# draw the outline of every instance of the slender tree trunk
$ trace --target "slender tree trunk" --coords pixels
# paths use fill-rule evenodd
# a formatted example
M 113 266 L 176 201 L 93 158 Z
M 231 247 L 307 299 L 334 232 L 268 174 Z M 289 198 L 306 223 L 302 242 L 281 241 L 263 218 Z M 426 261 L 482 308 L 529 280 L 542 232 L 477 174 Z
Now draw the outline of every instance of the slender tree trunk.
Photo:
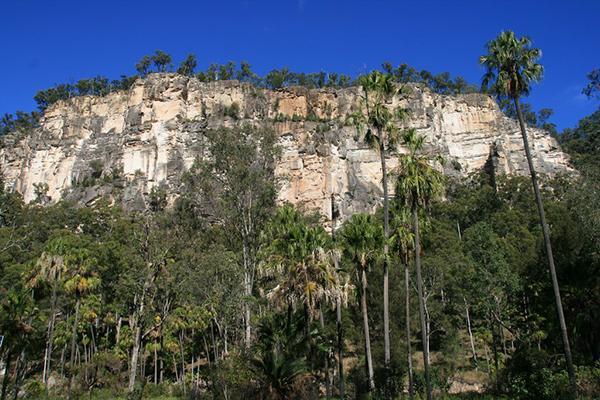
M 488 375 L 491 375 L 491 372 L 489 354 L 488 347 L 486 343 L 484 343 L 484 350 L 486 361 L 486 363 Z M 491 376 L 490 377 L 491 379 Z
M 3 379 L 2 390 L 0 394 L 0 400 L 5 400 L 10 380 L 10 370 L 12 362 L 13 355 L 13 351 L 9 348 L 8 353 L 7 351 L 5 370 Z
M 366 272 L 365 268 L 362 268 L 361 275 L 361 280 L 362 284 L 361 291 L 361 309 L 363 317 L 363 325 L 365 341 L 365 347 L 366 369 L 368 380 L 368 384 L 369 390 L 373 390 L 375 387 L 374 379 L 374 375 L 371 352 L 370 336 L 368 316 L 367 303 L 367 279 Z
M 132 350 L 131 355 L 131 359 L 129 373 L 128 390 L 130 393 L 134 390 L 137 377 L 137 373 L 139 354 L 141 346 L 141 327 L 139 322 L 137 322 L 137 317 L 131 315 L 130 319 L 133 323 L 133 331 L 134 341 Z
M 389 314 L 389 288 L 388 253 L 389 223 L 389 207 L 388 194 L 387 171 L 386 165 L 384 140 L 381 138 L 380 149 L 380 153 L 382 176 L 383 198 L 383 207 L 384 219 L 383 223 L 384 227 L 384 240 L 383 279 L 383 305 L 384 341 L 384 365 L 387 371 L 390 366 L 390 360 L 391 356 L 390 343 Z
M 154 345 L 154 370 L 154 384 L 157 385 L 158 383 L 158 361 L 157 346 L 157 342 L 155 338 Z
M 249 302 L 252 295 L 252 288 L 253 284 L 252 279 L 253 274 L 250 257 L 250 253 L 249 246 L 246 240 L 244 238 L 243 248 L 244 278 L 244 293 L 246 297 L 243 310 L 244 310 L 245 336 L 245 344 L 246 348 L 249 348 L 251 344 L 251 336 L 252 332 L 251 321 L 251 311 Z
M 77 328 L 79 320 L 80 297 L 78 295 L 77 297 L 75 309 L 74 321 L 72 331 L 71 346 L 70 355 L 69 376 L 67 394 L 67 399 L 70 400 L 72 397 L 72 386 L 74 378 L 75 372 L 74 370 L 75 368 L 76 344 L 77 340 Z
M 328 351 L 324 361 L 325 378 L 326 390 L 326 395 L 328 398 L 332 396 L 332 394 L 329 376 L 329 348 Z M 320 304 L 319 305 L 319 309 L 320 325 L 323 332 L 324 332 L 325 328 L 324 317 L 322 308 Z
M 409 280 L 410 278 L 408 262 L 404 263 L 405 281 L 405 316 L 406 320 L 405 325 L 407 352 L 408 376 L 409 385 L 408 390 L 409 394 L 409 398 L 412 399 L 414 395 L 413 380 L 413 371 L 412 358 L 411 341 L 410 318 L 410 289 Z
M 343 335 L 342 312 L 342 303 L 341 294 L 339 294 L 336 300 L 336 318 L 337 340 L 338 366 L 339 392 L 339 396 L 341 399 L 345 399 L 345 387 L 343 361 L 344 360 L 343 351 Z M 332 192 L 331 197 L 332 234 L 332 237 L 335 241 L 335 228 L 336 216 L 334 208 L 334 195 Z M 334 266 L 336 273 L 339 271 L 339 265 L 338 254 L 334 252 L 333 257 Z
M 51 301 L 51 314 L 48 323 L 47 335 L 47 339 L 44 357 L 43 374 L 43 381 L 46 393 L 47 393 L 48 389 L 48 379 L 50 372 L 50 367 L 52 354 L 53 342 L 54 330 L 56 315 L 56 306 L 57 294 L 56 283 L 53 283 Z
M 472 354 L 473 361 L 475 366 L 475 369 L 478 370 L 478 365 L 476 352 L 475 348 L 473 335 L 472 333 L 470 315 L 469 310 L 469 306 L 465 298 L 463 296 L 463 300 L 465 305 L 466 319 L 469 337 L 470 341 L 470 345 Z
M 575 394 L 577 389 L 574 368 L 562 303 L 559 285 L 551 245 L 549 228 L 547 224 L 542 200 L 538 182 L 529 147 L 525 124 L 520 106 L 518 97 L 513 98 L 517 113 L 522 135 L 527 160 L 530 171 L 534 191 L 543 234 L 544 241 L 548 264 L 550 270 L 558 317 L 562 338 L 568 373 L 571 387 Z
M 61 357 L 60 361 L 61 367 L 61 376 L 64 380 L 65 374 L 64 376 L 65 363 L 65 359 L 66 345 L 67 344 L 63 345 L 61 352 Z
M 495 368 L 494 374 L 495 378 L 495 393 L 498 393 L 499 389 L 499 374 L 498 376 L 499 368 L 499 362 L 496 330 L 495 326 L 496 324 L 493 318 L 493 315 L 490 315 L 490 319 L 492 334 L 493 351 Z
M 185 378 L 185 360 L 184 356 L 183 339 L 183 331 L 181 331 L 179 335 L 180 357 L 181 355 L 182 373 L 181 372 L 182 379 L 182 385 L 183 389 L 184 397 L 188 394 L 187 393 Z
M 427 340 L 425 341 L 426 347 L 426 351 L 428 364 L 430 364 L 430 343 L 431 327 L 431 323 L 430 314 L 428 308 L 428 295 L 425 295 L 424 305 L 426 326 Z
M 344 400 L 345 396 L 345 392 L 344 371 L 343 362 L 344 358 L 343 353 L 343 337 L 342 314 L 342 308 L 341 299 L 338 297 L 336 304 L 336 322 L 337 334 L 338 368 L 339 390 L 339 397 Z
M 122 322 L 122 317 L 119 317 L 117 313 L 117 319 L 116 334 L 115 341 L 116 347 L 118 347 L 120 340 L 120 333 Z
M 17 364 L 15 370 L 15 382 L 13 396 L 13 400 L 17 400 L 21 386 L 23 376 L 25 372 L 27 364 L 25 349 L 23 349 L 17 361 Z
M 412 208 L 413 220 L 414 241 L 415 257 L 415 266 L 417 278 L 417 283 L 419 306 L 419 310 L 421 326 L 421 333 L 426 384 L 427 398 L 428 400 L 432 400 L 432 391 L 430 379 L 428 345 L 428 334 L 426 325 L 426 321 L 424 299 L 422 275 L 421 271 L 420 248 L 419 225 L 417 204 L 413 204 Z

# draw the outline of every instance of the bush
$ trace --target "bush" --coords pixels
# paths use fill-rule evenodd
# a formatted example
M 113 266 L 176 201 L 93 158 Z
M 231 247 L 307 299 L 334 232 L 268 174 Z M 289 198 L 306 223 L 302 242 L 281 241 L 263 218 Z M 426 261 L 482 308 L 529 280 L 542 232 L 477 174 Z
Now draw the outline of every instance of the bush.
M 501 383 L 502 387 L 511 397 L 517 399 L 532 399 L 541 400 L 566 399 L 573 398 L 573 394 L 570 392 L 568 376 L 564 368 L 560 369 L 558 365 L 553 365 L 551 357 L 544 351 L 533 348 L 521 348 L 516 351 L 511 359 L 507 362 L 506 367 L 501 374 Z

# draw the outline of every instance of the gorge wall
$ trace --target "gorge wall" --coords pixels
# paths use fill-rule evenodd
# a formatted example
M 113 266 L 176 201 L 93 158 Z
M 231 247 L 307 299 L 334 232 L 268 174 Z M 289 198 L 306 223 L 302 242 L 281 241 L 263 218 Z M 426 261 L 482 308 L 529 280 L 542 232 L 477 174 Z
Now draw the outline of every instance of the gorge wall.
M 322 89 L 290 88 L 272 91 L 233 81 L 202 83 L 195 79 L 173 74 L 152 74 L 144 80 L 138 80 L 129 91 L 110 94 L 104 97 L 79 97 L 56 103 L 48 108 L 40 122 L 40 128 L 25 135 L 10 134 L 3 139 L 0 160 L 6 186 L 22 194 L 26 202 L 36 199 L 36 185 L 47 183 L 47 201 L 52 202 L 65 198 L 88 204 L 105 195 L 129 208 L 143 208 L 145 196 L 154 186 L 164 186 L 172 201 L 181 189 L 180 176 L 198 156 L 205 156 L 202 132 L 210 128 L 264 122 L 277 132 L 283 153 L 275 171 L 281 182 L 278 199 L 321 213 L 327 218 L 331 217 L 331 198 L 343 219 L 355 212 L 373 210 L 381 200 L 381 177 L 378 153 L 363 143 L 355 127 L 345 125 L 346 116 L 357 110 L 359 89 Z M 434 94 L 426 88 L 415 86 L 406 100 L 395 99 L 394 103 L 410 110 L 409 126 L 426 136 L 427 151 L 441 154 L 447 162 L 441 167 L 448 175 L 464 175 L 492 164 L 497 173 L 528 174 L 518 123 L 504 116 L 490 96 L 479 94 L 448 96 Z M 530 129 L 529 134 L 536 167 L 540 173 L 550 175 L 571 171 L 568 158 L 560 149 L 556 140 L 540 130 Z M 397 163 L 397 156 L 391 155 L 388 160 L 392 170 Z

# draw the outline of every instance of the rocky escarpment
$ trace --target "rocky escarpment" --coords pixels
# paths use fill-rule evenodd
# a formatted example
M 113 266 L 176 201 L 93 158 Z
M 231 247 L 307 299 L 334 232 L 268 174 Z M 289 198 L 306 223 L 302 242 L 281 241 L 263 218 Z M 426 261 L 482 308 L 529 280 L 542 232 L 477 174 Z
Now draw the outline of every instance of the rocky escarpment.
M 109 196 L 130 208 L 142 207 L 145 195 L 154 187 L 164 186 L 172 200 L 179 193 L 181 173 L 204 151 L 203 131 L 210 128 L 260 122 L 270 125 L 278 134 L 283 154 L 276 168 L 281 184 L 279 199 L 331 216 L 331 198 L 343 219 L 355 212 L 375 209 L 381 199 L 381 176 L 378 154 L 363 143 L 355 128 L 345 124 L 346 116 L 359 108 L 358 88 L 309 90 L 304 88 L 294 88 L 272 91 L 233 81 L 202 83 L 195 79 L 172 74 L 154 74 L 143 80 L 138 80 L 129 91 L 113 93 L 104 97 L 81 97 L 59 102 L 47 109 L 37 130 L 23 137 L 11 136 L 4 138 L 0 161 L 6 185 L 24 196 L 25 201 L 32 201 L 43 192 L 50 203 L 66 197 L 87 204 L 102 196 Z M 479 94 L 448 96 L 433 94 L 426 88 L 415 86 L 406 100 L 395 99 L 394 103 L 410 110 L 409 126 L 426 136 L 427 151 L 441 154 L 447 162 L 442 167 L 447 174 L 464 175 L 490 164 L 500 173 L 525 175 L 528 171 L 517 123 L 504 116 L 490 97 Z M 538 129 L 529 129 L 536 168 L 542 173 L 550 175 L 570 171 L 567 157 L 554 139 Z M 397 155 L 389 155 L 392 170 L 397 162 Z

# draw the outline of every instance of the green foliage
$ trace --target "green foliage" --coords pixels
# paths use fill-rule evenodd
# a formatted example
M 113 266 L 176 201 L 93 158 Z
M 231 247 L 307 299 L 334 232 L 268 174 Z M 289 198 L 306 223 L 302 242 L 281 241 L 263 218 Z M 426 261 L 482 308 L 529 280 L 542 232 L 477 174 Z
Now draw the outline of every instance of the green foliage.
M 591 97 L 596 96 L 596 98 L 600 99 L 600 69 L 593 69 L 587 76 L 589 82 L 583 90 L 582 93 L 591 98 Z
M 570 129 L 565 129 L 558 138 L 564 150 L 570 154 L 575 165 L 582 173 L 591 175 L 597 178 L 600 177 L 600 172 L 598 167 L 600 164 L 600 109 L 590 115 L 580 120 L 576 128 Z
M 36 112 L 27 113 L 22 111 L 17 111 L 15 117 L 11 114 L 4 114 L 0 120 L 0 137 L 12 132 L 23 133 L 28 133 L 39 126 L 39 122 L 40 114 Z
M 482 81 L 482 90 L 490 92 L 500 97 L 518 98 L 529 94 L 531 83 L 539 81 L 542 77 L 543 67 L 536 62 L 541 56 L 541 50 L 531 47 L 531 40 L 527 37 L 518 38 L 513 31 L 504 31 L 497 37 L 486 44 L 488 54 L 480 57 L 480 63 L 487 69 Z
M 256 348 L 258 353 L 252 361 L 253 368 L 261 384 L 261 387 L 267 398 L 287 398 L 302 378 L 309 371 L 305 356 L 302 356 L 307 345 L 304 325 L 305 321 L 297 315 L 286 318 L 275 314 L 273 318 L 263 320 L 259 327 Z
M 186 76 L 193 76 L 195 68 L 196 68 L 197 64 L 197 60 L 195 55 L 193 54 L 188 54 L 188 55 L 182 62 L 177 71 L 178 74 Z
M 155 67 L 157 72 L 162 73 L 167 72 L 172 66 L 172 59 L 170 55 L 161 50 L 156 50 L 154 54 L 150 58 L 152 62 Z

